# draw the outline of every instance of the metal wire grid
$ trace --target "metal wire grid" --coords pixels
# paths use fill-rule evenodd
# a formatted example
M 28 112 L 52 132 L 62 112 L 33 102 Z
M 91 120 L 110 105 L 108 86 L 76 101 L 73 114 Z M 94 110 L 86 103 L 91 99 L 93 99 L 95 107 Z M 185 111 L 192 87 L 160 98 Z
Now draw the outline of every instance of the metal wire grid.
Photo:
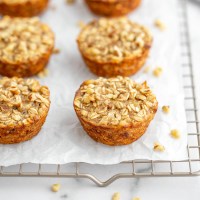
M 187 16 L 187 0 L 179 0 L 180 4 L 179 9 L 181 33 L 181 40 L 183 76 L 184 88 L 186 96 L 185 97 L 185 104 L 187 117 L 188 135 L 188 145 L 187 147 L 188 159 L 179 161 L 171 161 L 167 160 L 165 161 L 143 160 L 136 160 L 124 162 L 117 165 L 104 166 L 102 165 L 92 165 L 84 163 L 73 163 L 62 165 L 23 164 L 9 167 L 0 166 L 0 177 L 54 177 L 77 178 L 86 178 L 91 180 L 99 186 L 106 186 L 120 178 L 157 177 L 193 176 L 200 175 L 200 139 L 198 115 L 193 74 L 193 69 L 191 57 Z M 92 174 L 97 174 L 101 177 L 99 178 L 95 175 Z M 100 179 L 104 179 L 106 181 L 101 181 Z

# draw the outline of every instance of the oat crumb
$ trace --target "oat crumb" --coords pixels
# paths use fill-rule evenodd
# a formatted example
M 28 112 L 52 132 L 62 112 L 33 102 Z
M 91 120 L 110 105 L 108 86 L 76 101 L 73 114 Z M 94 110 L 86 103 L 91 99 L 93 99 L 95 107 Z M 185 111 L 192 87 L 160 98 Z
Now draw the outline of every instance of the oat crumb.
M 60 49 L 56 48 L 53 50 L 54 55 L 55 54 L 59 54 L 60 53 Z
M 61 185 L 59 184 L 54 184 L 51 186 L 51 190 L 54 192 L 58 192 L 60 189 Z
M 165 151 L 165 147 L 159 143 L 157 142 L 155 143 L 154 144 L 154 151 L 158 151 L 161 152 Z
M 170 111 L 170 107 L 168 106 L 164 106 L 163 105 L 162 110 L 164 113 L 169 113 Z
M 145 67 L 144 71 L 142 72 L 147 73 L 149 72 L 151 67 L 150 66 L 146 66 L 148 67 Z
M 66 0 L 66 3 L 70 5 L 75 3 L 75 0 Z
M 160 67 L 158 67 L 153 70 L 153 75 L 157 77 L 161 76 L 161 75 L 163 71 L 164 70 Z
M 138 197 L 136 197 L 131 200 L 142 200 Z
M 78 25 L 81 29 L 84 28 L 86 24 L 82 21 L 78 21 Z
M 120 194 L 121 193 L 117 192 L 113 194 L 112 199 L 113 200 L 120 200 Z
M 37 76 L 40 78 L 42 78 L 46 77 L 49 73 L 48 69 L 46 67 L 43 71 L 39 72 Z
M 180 138 L 180 131 L 176 129 L 171 130 L 171 133 L 170 134 L 173 138 L 178 139 Z
M 161 20 L 157 19 L 154 21 L 154 25 L 159 29 L 162 31 L 164 31 L 166 28 L 166 26 Z
M 49 4 L 49 9 L 53 10 L 54 12 L 56 10 L 56 6 L 51 4 L 50 6 Z

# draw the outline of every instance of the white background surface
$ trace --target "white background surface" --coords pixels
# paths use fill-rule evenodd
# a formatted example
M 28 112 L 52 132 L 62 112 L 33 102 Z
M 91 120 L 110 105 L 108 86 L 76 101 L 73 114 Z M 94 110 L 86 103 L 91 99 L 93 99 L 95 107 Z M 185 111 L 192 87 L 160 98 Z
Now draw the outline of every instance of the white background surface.
M 77 0 L 74 5 L 67 5 L 64 0 L 55 0 L 51 3 L 56 6 L 56 10 L 48 9 L 40 19 L 49 25 L 55 33 L 56 41 L 56 47 L 60 49 L 60 53 L 52 57 L 48 66 L 49 74 L 47 77 L 40 79 L 41 83 L 48 86 L 51 92 L 51 104 L 47 119 L 42 129 L 38 135 L 31 140 L 23 143 L 12 145 L 0 145 L 0 165 L 5 166 L 28 162 L 46 164 L 63 164 L 71 162 L 83 162 L 95 164 L 112 164 L 119 163 L 123 161 L 139 159 L 162 160 L 182 160 L 187 158 L 186 145 L 187 147 L 187 136 L 186 119 L 184 105 L 184 93 L 182 85 L 182 75 L 180 40 L 180 33 L 179 18 L 177 11 L 178 1 L 174 0 L 163 1 L 157 0 L 143 0 L 141 6 L 134 12 L 129 15 L 130 19 L 135 21 L 148 27 L 153 37 L 153 42 L 149 57 L 145 66 L 151 66 L 150 73 L 143 73 L 144 67 L 135 75 L 130 78 L 140 83 L 146 81 L 156 96 L 159 103 L 157 112 L 154 118 L 151 122 L 146 132 L 140 139 L 129 145 L 112 147 L 96 142 L 87 135 L 83 129 L 74 111 L 73 104 L 74 95 L 81 82 L 92 78 L 97 79 L 86 67 L 80 54 L 77 47 L 76 39 L 80 29 L 77 23 L 82 20 L 86 23 L 94 19 L 95 15 L 90 12 L 82 0 Z M 153 21 L 158 18 L 165 22 L 167 29 L 163 32 L 154 26 Z M 163 72 L 162 77 L 159 78 L 152 75 L 152 71 L 158 66 L 162 66 Z M 172 129 L 178 129 L 181 134 L 181 138 L 176 140 L 168 135 Z M 153 150 L 153 146 L 156 141 L 165 146 L 165 151 L 161 153 Z M 167 115 L 161 111 L 163 105 L 169 105 L 171 109 L 171 113 Z M 66 22 L 69 17 L 71 19 Z
M 122 200 L 130 200 L 134 197 L 139 196 L 143 200 L 200 200 L 200 177 L 186 177 L 184 178 L 152 178 L 130 179 L 123 179 L 115 182 L 107 188 L 97 188 L 94 184 L 87 180 L 60 179 L 56 178 L 0 178 L 0 200 L 21 200 L 25 199 L 32 200 L 57 200 L 61 199 L 80 200 L 84 199 L 89 200 L 110 200 L 113 193 L 116 192 L 120 192 Z M 195 72 L 196 80 L 199 80 L 200 76 L 200 72 L 199 68 L 200 64 L 200 59 L 199 55 L 200 49 L 200 7 L 198 7 L 194 4 L 190 2 L 189 6 L 190 30 L 192 46 L 193 63 L 195 68 Z M 58 182 L 61 183 L 62 187 L 58 193 L 52 193 L 50 190 L 50 185 Z M 199 85 L 198 86 L 198 94 L 200 94 Z

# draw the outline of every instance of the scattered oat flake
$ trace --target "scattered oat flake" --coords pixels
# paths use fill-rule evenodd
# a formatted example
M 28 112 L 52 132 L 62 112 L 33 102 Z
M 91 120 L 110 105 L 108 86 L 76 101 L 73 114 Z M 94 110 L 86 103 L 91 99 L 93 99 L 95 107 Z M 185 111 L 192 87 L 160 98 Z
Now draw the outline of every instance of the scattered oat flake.
M 51 190 L 54 192 L 58 192 L 60 189 L 61 185 L 59 184 L 54 184 L 51 186 Z
M 170 111 L 170 107 L 168 106 L 164 106 L 163 105 L 162 110 L 164 113 L 169 113 Z
M 142 200 L 138 197 L 136 197 L 131 200 Z
M 164 31 L 166 28 L 166 26 L 161 20 L 157 19 L 154 21 L 154 25 L 162 31 Z
M 165 147 L 159 143 L 155 143 L 154 146 L 154 151 L 156 151 L 163 152 L 165 149 Z
M 180 138 L 180 131 L 176 129 L 171 130 L 171 133 L 170 134 L 173 138 L 178 139 Z
M 117 192 L 113 194 L 112 199 L 113 200 L 120 200 L 120 194 L 121 193 Z
M 56 11 L 56 6 L 51 4 L 50 6 L 49 4 L 49 8 L 54 11 L 55 9 Z
M 146 66 L 148 67 L 145 67 L 144 71 L 142 72 L 147 73 L 149 72 L 151 67 L 150 66 Z
M 43 78 L 47 76 L 49 72 L 47 68 L 46 67 L 43 71 L 39 72 L 37 76 L 40 78 Z
M 66 0 L 66 3 L 70 5 L 75 3 L 75 0 Z
M 157 77 L 161 76 L 161 75 L 163 71 L 164 70 L 160 67 L 158 67 L 153 70 L 153 75 Z
M 79 21 L 78 24 L 79 27 L 81 28 L 85 27 L 86 24 L 82 21 Z
M 55 54 L 59 54 L 60 53 L 60 49 L 56 48 L 53 50 L 54 55 Z

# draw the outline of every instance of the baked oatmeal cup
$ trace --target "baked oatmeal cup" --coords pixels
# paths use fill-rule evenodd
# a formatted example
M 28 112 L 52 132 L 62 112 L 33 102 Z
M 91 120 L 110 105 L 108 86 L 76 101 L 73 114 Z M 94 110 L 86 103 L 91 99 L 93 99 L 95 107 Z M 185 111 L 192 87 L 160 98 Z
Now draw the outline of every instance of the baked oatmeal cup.
M 126 77 L 117 76 L 119 77 L 106 79 L 104 78 L 100 78 L 96 80 L 90 80 L 83 82 L 76 94 L 74 100 L 74 109 L 84 129 L 90 137 L 96 141 L 104 144 L 113 146 L 120 145 L 126 145 L 135 141 L 143 135 L 154 117 L 158 107 L 158 103 L 155 96 L 151 91 L 146 82 L 139 84 Z
M 148 30 L 143 26 L 133 22 L 128 19 L 124 17 L 125 18 L 103 18 L 94 21 L 85 26 L 80 33 L 77 40 L 78 46 L 82 56 L 84 60 L 90 71 L 99 76 L 108 77 L 112 77 L 120 75 L 123 76 L 129 76 L 134 74 L 143 66 L 147 59 L 152 42 L 152 37 Z
M 0 144 L 10 144 L 22 142 L 32 139 L 36 135 L 37 135 L 45 121 L 47 115 L 49 110 L 50 104 L 50 100 L 49 98 L 50 94 L 49 89 L 45 86 L 41 86 L 38 81 L 33 79 L 11 78 L 3 77 L 5 78 L 0 79 Z
M 0 19 L 0 74 L 4 76 L 13 77 L 13 76 L 20 77 L 27 77 L 32 76 L 43 70 L 45 66 L 46 66 L 53 51 L 54 45 L 54 35 L 50 28 L 45 24 L 41 23 L 38 18 L 34 17 L 35 18 L 11 18 L 7 16 Z
M 32 17 L 37 15 L 43 12 L 47 7 L 49 0 L 0 0 L 0 14 L 4 15 L 8 15 L 14 17 Z
M 140 5 L 141 1 L 142 0 L 85 0 L 85 1 L 89 8 L 92 12 L 99 15 L 103 15 L 108 17 L 119 16 L 125 15 L 137 8 Z

